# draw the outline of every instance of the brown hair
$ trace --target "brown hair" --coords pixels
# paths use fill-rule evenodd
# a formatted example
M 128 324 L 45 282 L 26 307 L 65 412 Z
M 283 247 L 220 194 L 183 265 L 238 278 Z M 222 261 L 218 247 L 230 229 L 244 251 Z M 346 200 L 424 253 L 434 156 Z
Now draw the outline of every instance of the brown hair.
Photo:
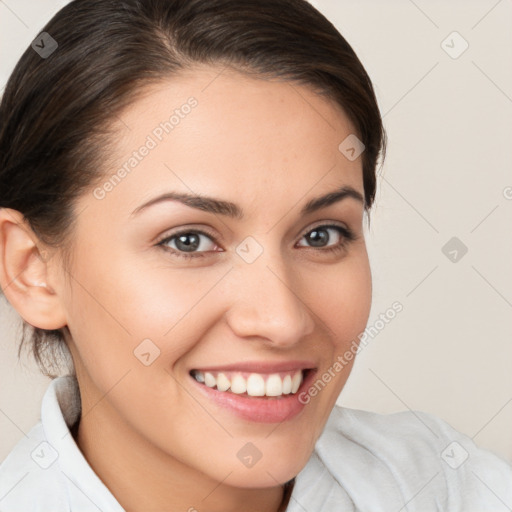
M 377 160 L 385 154 L 386 137 L 371 81 L 353 49 L 330 22 L 305 0 L 75 0 L 59 11 L 42 29 L 59 45 L 48 55 L 41 55 L 33 46 L 26 49 L 9 78 L 0 105 L 0 206 L 20 211 L 42 243 L 62 249 L 64 255 L 69 252 L 75 216 L 73 208 L 77 198 L 96 184 L 106 171 L 105 162 L 112 139 L 108 128 L 124 107 L 134 101 L 145 85 L 165 79 L 196 64 L 223 64 L 236 70 L 266 77 L 291 81 L 308 86 L 341 106 L 355 127 L 357 136 L 366 145 L 362 156 L 365 209 L 369 210 L 375 198 Z M 26 340 L 26 329 L 31 329 L 30 346 L 43 373 L 54 377 L 46 363 L 54 362 L 57 346 L 65 350 L 62 330 L 43 330 L 24 323 L 21 347 Z

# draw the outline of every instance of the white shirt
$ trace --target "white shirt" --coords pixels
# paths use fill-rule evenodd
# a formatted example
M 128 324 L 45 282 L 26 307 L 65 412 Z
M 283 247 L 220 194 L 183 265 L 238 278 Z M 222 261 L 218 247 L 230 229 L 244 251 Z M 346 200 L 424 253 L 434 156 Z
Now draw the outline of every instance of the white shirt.
M 297 476 L 287 512 L 427 512 L 436 511 L 459 512 L 503 512 L 512 510 L 512 466 L 490 452 L 479 448 L 466 436 L 456 431 L 445 422 L 429 414 L 409 411 L 385 415 L 335 406 L 307 464 Z M 120 512 L 124 510 L 89 465 L 76 444 L 69 429 L 80 413 L 77 382 L 73 377 L 67 376 L 52 380 L 43 398 L 40 422 L 16 445 L 0 467 L 0 512 Z

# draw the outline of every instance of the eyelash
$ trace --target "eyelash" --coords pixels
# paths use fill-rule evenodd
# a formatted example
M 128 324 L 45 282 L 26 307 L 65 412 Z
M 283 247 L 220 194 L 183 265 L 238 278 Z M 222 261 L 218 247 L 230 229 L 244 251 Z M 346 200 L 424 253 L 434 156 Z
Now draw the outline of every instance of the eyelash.
M 208 253 L 208 251 L 198 252 L 189 252 L 189 253 L 169 248 L 165 244 L 182 235 L 187 234 L 201 234 L 211 239 L 211 241 L 218 245 L 213 235 L 200 229 L 186 229 L 165 237 L 156 243 L 156 246 L 160 246 L 164 250 L 182 258 L 189 260 L 195 258 L 205 257 Z M 317 249 L 322 252 L 331 253 L 337 253 L 345 249 L 352 242 L 358 238 L 349 228 L 333 224 L 317 225 L 305 233 L 301 238 L 310 233 L 316 230 L 331 228 L 337 230 L 341 237 L 341 241 L 337 244 L 326 249 L 321 248 Z

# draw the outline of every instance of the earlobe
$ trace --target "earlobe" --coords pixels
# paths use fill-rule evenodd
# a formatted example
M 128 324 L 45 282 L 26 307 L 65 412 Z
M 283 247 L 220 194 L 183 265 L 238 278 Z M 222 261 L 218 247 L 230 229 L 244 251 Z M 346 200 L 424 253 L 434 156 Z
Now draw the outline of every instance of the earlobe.
M 38 239 L 23 216 L 19 211 L 7 208 L 0 208 L 0 284 L 7 299 L 25 321 L 35 327 L 48 330 L 58 329 L 66 325 L 66 319 L 59 295 L 49 281 L 48 262 L 45 253 L 41 250 L 42 244 Z

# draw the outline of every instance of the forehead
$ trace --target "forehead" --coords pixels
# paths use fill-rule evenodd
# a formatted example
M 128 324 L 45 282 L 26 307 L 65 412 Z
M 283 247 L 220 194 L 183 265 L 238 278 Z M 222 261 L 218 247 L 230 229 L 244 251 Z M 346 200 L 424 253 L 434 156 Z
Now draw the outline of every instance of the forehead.
M 284 200 L 283 192 L 290 200 L 298 200 L 314 188 L 317 193 L 347 184 L 363 192 L 361 158 L 350 162 L 338 149 L 341 142 L 354 132 L 353 126 L 341 107 L 332 101 L 316 94 L 308 87 L 292 82 L 269 80 L 246 75 L 226 68 L 204 66 L 188 70 L 168 80 L 147 87 L 139 98 L 120 114 L 115 133 L 113 151 L 105 170 L 105 180 L 116 176 L 114 187 L 109 187 L 108 200 L 124 208 L 134 208 L 156 194 L 171 191 L 195 192 L 248 203 L 261 203 L 265 198 L 275 201 L 277 193 Z

